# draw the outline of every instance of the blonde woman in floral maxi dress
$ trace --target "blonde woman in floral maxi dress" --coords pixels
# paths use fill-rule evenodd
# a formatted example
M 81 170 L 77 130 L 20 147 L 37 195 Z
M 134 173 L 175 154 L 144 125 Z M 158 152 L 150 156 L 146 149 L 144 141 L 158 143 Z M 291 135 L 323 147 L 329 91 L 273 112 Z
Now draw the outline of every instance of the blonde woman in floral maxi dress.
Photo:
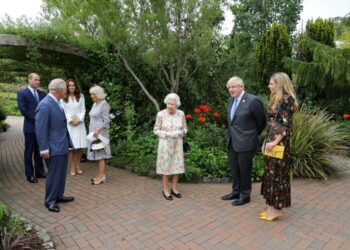
M 265 163 L 263 179 L 262 180 L 261 193 L 265 199 L 268 206 L 266 211 L 260 212 L 260 218 L 268 221 L 272 221 L 281 217 L 282 215 L 282 208 L 291 207 L 290 168 L 290 140 L 292 127 L 293 115 L 297 109 L 298 105 L 294 88 L 287 74 L 281 72 L 273 75 L 270 80 L 269 87 L 271 93 L 270 95 L 268 115 L 268 123 L 267 128 L 268 132 L 268 136 L 262 150 L 269 151 L 276 145 L 284 145 L 285 147 L 283 159 L 279 159 L 271 157 L 265 156 Z
M 182 197 L 177 188 L 178 174 L 185 173 L 183 145 L 183 137 L 187 132 L 186 122 L 184 112 L 177 109 L 180 105 L 180 99 L 178 95 L 174 93 L 166 95 L 164 102 L 168 107 L 157 114 L 156 121 L 154 128 L 154 133 L 159 137 L 159 141 L 157 159 L 157 168 L 156 170 L 157 174 L 163 175 L 162 179 L 163 189 L 162 194 L 166 200 L 173 200 L 172 195 L 178 198 Z M 168 176 L 172 176 L 172 182 L 171 189 L 169 192 L 169 183 Z

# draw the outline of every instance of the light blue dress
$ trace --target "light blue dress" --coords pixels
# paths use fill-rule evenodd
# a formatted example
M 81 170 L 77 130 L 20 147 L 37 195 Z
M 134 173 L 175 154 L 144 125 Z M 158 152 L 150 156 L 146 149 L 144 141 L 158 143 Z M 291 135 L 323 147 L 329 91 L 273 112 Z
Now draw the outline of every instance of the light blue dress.
M 104 100 L 98 104 L 94 103 L 89 113 L 90 119 L 89 129 L 89 133 L 94 131 L 97 128 L 103 127 L 104 129 L 101 130 L 100 134 L 104 137 L 108 139 L 109 139 L 109 133 L 110 119 L 109 115 L 110 113 L 110 107 L 107 102 Z M 111 158 L 111 155 L 109 146 L 108 144 L 108 148 L 106 148 L 99 150 L 91 150 L 91 142 L 87 141 L 88 147 L 88 151 L 87 156 L 88 160 L 96 160 L 107 159 Z

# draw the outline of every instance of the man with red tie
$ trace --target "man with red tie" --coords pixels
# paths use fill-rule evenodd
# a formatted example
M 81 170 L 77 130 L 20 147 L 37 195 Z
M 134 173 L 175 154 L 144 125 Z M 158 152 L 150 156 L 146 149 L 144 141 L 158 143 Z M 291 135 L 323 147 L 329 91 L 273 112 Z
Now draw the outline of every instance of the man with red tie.
M 29 183 L 38 183 L 37 178 L 45 178 L 46 176 L 44 169 L 43 161 L 41 157 L 39 152 L 38 145 L 35 132 L 35 111 L 37 107 L 39 102 L 46 96 L 46 93 L 38 89 L 40 82 L 40 76 L 35 73 L 30 73 L 28 76 L 28 87 L 18 92 L 17 93 L 17 100 L 19 109 L 24 118 L 23 130 L 24 134 L 25 143 L 24 152 L 24 164 L 26 177 Z M 33 164 L 33 154 L 34 156 L 34 167 Z

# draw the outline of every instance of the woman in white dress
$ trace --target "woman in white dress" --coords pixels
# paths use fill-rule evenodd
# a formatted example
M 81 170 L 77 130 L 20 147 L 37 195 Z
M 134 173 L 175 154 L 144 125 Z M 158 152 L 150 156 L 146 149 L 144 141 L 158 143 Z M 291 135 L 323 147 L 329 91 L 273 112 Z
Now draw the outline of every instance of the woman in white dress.
M 82 174 L 83 172 L 81 168 L 81 159 L 83 148 L 87 148 L 86 136 L 87 136 L 84 122 L 85 114 L 85 103 L 84 96 L 80 93 L 80 89 L 76 84 L 73 79 L 67 79 L 67 95 L 60 101 L 63 107 L 66 115 L 68 132 L 69 132 L 71 140 L 73 144 L 73 148 L 70 149 L 69 157 L 70 167 L 70 175 L 74 176 L 77 174 Z
M 183 196 L 177 191 L 178 175 L 185 172 L 184 160 L 183 143 L 182 137 L 187 133 L 187 127 L 184 112 L 177 109 L 180 105 L 180 99 L 178 95 L 174 93 L 166 95 L 164 102 L 168 107 L 157 114 L 156 121 L 154 128 L 154 132 L 159 138 L 159 142 L 157 158 L 157 174 L 163 175 L 162 179 L 163 189 L 162 194 L 166 200 L 173 200 L 172 195 L 179 199 Z M 169 192 L 169 183 L 168 176 L 172 176 L 172 182 L 171 189 Z

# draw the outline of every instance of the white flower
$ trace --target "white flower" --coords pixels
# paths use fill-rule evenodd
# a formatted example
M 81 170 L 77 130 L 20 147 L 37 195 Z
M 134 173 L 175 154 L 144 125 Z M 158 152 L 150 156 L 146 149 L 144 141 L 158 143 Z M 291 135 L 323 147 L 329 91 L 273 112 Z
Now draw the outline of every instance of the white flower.
M 113 118 L 114 120 L 115 116 L 114 114 L 110 114 L 109 116 L 112 120 Z

